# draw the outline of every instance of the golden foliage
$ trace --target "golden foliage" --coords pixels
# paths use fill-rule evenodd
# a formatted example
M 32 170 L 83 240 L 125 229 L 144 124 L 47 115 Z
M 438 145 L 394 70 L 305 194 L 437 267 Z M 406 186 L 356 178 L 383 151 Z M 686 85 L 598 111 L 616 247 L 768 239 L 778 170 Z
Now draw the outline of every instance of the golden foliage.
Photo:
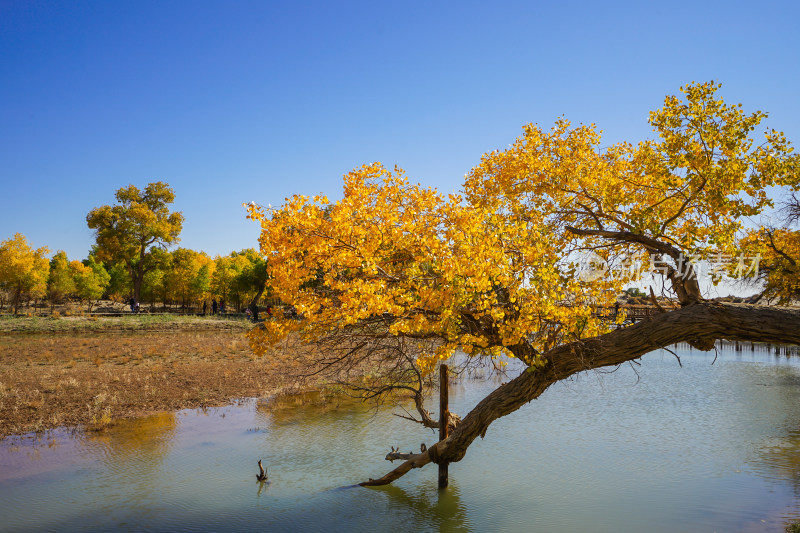
M 667 97 L 663 108 L 649 115 L 659 140 L 601 148 L 600 132 L 593 125 L 576 127 L 560 119 L 549 132 L 531 123 L 510 149 L 488 153 L 466 177 L 463 195 L 446 195 L 411 183 L 400 168 L 390 170 L 378 163 L 361 166 L 344 177 L 343 199 L 331 204 L 326 197 L 293 196 L 278 210 L 249 205 L 249 217 L 261 223 L 260 249 L 266 258 L 275 296 L 295 307 L 302 320 L 279 317 L 251 333 L 252 348 L 260 353 L 295 331 L 307 343 L 342 335 L 438 340 L 436 349 L 424 353 L 416 363 L 426 371 L 458 349 L 473 355 L 509 354 L 536 366 L 540 353 L 560 343 L 603 333 L 606 327 L 592 314 L 596 306 L 612 306 L 624 280 L 608 276 L 581 277 L 576 264 L 580 254 L 590 250 L 605 260 L 654 254 L 674 271 L 682 253 L 702 258 L 733 246 L 742 216 L 753 216 L 772 203 L 765 188 L 779 185 L 798 186 L 797 158 L 781 133 L 767 132 L 763 143 L 754 147 L 750 134 L 765 115 L 759 111 L 750 115 L 714 97 L 719 85 L 707 83 L 683 87 L 684 98 Z M 684 306 L 700 297 L 695 281 L 670 278 Z
M 418 361 L 423 369 L 432 367 L 437 359 L 449 357 L 457 348 L 476 355 L 513 354 L 512 347 L 529 342 L 540 352 L 567 337 L 598 333 L 601 325 L 591 316 L 592 305 L 607 303 L 613 297 L 612 282 L 588 287 L 562 268 L 560 244 L 542 231 L 542 221 L 519 221 L 464 202 L 460 196 L 443 197 L 435 191 L 411 184 L 400 169 L 391 171 L 376 163 L 357 169 L 345 176 L 344 199 L 332 205 L 324 198 L 294 197 L 270 216 L 253 206 L 250 217 L 262 221 L 261 248 L 268 255 L 273 293 L 283 301 L 291 303 L 306 320 L 279 317 L 252 335 L 255 351 L 262 351 L 295 330 L 309 343 L 349 328 L 360 328 L 362 333 L 440 340 L 437 350 Z M 490 336 L 482 332 L 487 326 L 494 332 Z
M 800 231 L 784 228 L 762 228 L 748 231 L 739 243 L 742 249 L 749 255 L 759 257 L 759 266 L 760 280 L 764 282 L 763 291 L 763 296 L 769 299 L 776 299 L 779 303 L 788 304 L 794 299 L 800 299 Z
M 9 292 L 16 311 L 23 297 L 32 297 L 36 298 L 45 296 L 50 267 L 47 257 L 49 250 L 45 247 L 37 249 L 32 248 L 22 234 L 17 233 L 12 238 L 0 243 L 0 288 Z

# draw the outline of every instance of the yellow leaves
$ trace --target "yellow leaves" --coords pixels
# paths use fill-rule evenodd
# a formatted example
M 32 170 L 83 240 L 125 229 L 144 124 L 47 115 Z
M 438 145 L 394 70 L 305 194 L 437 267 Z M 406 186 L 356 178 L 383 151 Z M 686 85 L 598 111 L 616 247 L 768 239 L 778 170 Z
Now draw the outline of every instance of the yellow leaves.
M 745 276 L 754 277 L 764 281 L 763 292 L 765 297 L 777 299 L 780 303 L 789 303 L 800 295 L 800 231 L 787 228 L 762 228 L 758 230 L 749 230 L 738 242 L 739 260 L 729 263 L 728 274 L 735 278 L 741 278 Z
M 754 215 L 770 204 L 763 188 L 774 184 L 797 186 L 800 177 L 791 147 L 780 134 L 767 134 L 767 143 L 753 150 L 749 134 L 765 116 L 761 111 L 747 116 L 739 106 L 729 106 L 714 95 L 721 86 L 710 82 L 683 87 L 687 100 L 672 96 L 666 98 L 664 108 L 651 113 L 650 120 L 662 139 L 658 142 L 646 141 L 634 147 L 626 142 L 602 149 L 599 131 L 593 125 L 573 127 L 567 120 L 559 120 L 549 132 L 535 125 L 524 126 L 522 135 L 509 149 L 486 154 L 467 177 L 465 189 L 470 202 L 522 220 L 541 214 L 537 222 L 551 228 L 552 234 L 568 243 L 570 236 L 563 233 L 564 225 L 580 228 L 636 232 L 679 243 L 692 253 L 706 253 L 709 249 L 730 244 L 737 217 Z M 600 242 L 596 239 L 584 239 L 588 247 Z
M 419 357 L 426 369 L 459 349 L 474 356 L 521 353 L 523 344 L 542 352 L 556 345 L 601 333 L 609 326 L 596 318 L 595 308 L 612 306 L 625 280 L 605 275 L 580 280 L 574 263 L 578 255 L 597 249 L 607 263 L 649 260 L 653 241 L 698 257 L 732 245 L 741 216 L 752 216 L 770 202 L 763 187 L 774 184 L 798 185 L 797 160 L 790 157 L 791 147 L 780 134 L 770 134 L 765 145 L 752 150 L 749 134 L 764 116 L 760 111 L 746 116 L 739 106 L 728 106 L 715 96 L 720 85 L 709 83 L 682 87 L 684 97 L 668 96 L 662 109 L 650 114 L 650 121 L 659 135 L 659 140 L 602 146 L 600 130 L 593 125 L 574 125 L 562 118 L 549 131 L 531 123 L 508 149 L 485 154 L 465 178 L 463 195 L 445 195 L 411 182 L 400 168 L 388 169 L 377 162 L 357 168 L 344 176 L 342 200 L 331 203 L 325 196 L 292 196 L 281 208 L 266 210 L 251 203 L 247 216 L 261 223 L 261 253 L 268 258 L 274 295 L 301 311 L 306 320 L 270 326 L 257 334 L 273 343 L 293 331 L 312 339 L 345 330 L 361 334 L 435 339 L 437 348 Z M 647 238 L 649 245 L 635 239 L 609 240 L 609 234 Z
M 11 238 L 0 243 L 0 288 L 6 288 L 11 290 L 14 298 L 18 299 L 20 295 L 27 294 L 37 297 L 44 296 L 46 289 L 46 285 L 49 273 L 49 262 L 46 256 L 49 252 L 46 247 L 35 249 L 29 245 L 26 238 L 21 234 L 17 233 Z
M 283 339 L 292 333 L 300 330 L 299 324 L 298 320 L 286 319 L 277 316 L 275 319 L 269 320 L 250 330 L 247 335 L 250 347 L 254 354 L 258 356 L 263 356 Z
M 322 217 L 318 205 L 296 196 L 268 219 L 262 219 L 261 252 L 268 256 L 275 295 L 302 310 L 307 319 L 301 327 L 308 334 L 322 335 L 340 328 L 359 328 L 386 318 L 385 329 L 390 335 L 441 339 L 437 349 L 419 360 L 426 369 L 459 348 L 470 354 L 495 355 L 526 340 L 549 316 L 557 322 L 555 302 L 564 300 L 564 280 L 558 269 L 559 245 L 534 222 L 539 217 L 511 218 L 491 209 L 463 204 L 461 196 L 443 197 L 434 191 L 409 184 L 401 170 L 389 171 L 378 165 L 367 165 L 345 176 L 344 199 L 329 206 Z M 497 324 L 500 337 L 493 339 L 468 333 L 463 321 L 467 318 Z M 276 342 L 290 331 L 273 325 L 259 334 Z

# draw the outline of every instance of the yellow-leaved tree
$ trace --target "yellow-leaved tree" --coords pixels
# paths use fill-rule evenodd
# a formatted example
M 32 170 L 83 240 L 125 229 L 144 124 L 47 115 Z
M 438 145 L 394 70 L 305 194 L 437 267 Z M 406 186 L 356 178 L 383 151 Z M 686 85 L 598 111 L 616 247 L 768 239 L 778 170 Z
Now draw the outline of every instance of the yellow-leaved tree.
M 259 354 L 288 339 L 305 343 L 309 373 L 326 373 L 370 398 L 405 390 L 414 398 L 422 425 L 439 427 L 423 404 L 426 381 L 439 363 L 459 351 L 471 356 L 461 360 L 495 359 L 501 354 L 521 360 L 528 369 L 484 398 L 464 419 L 452 416 L 450 435 L 381 478 L 363 484 L 385 484 L 431 461 L 443 464 L 460 460 L 475 437 L 484 435 L 490 423 L 537 397 L 551 384 L 581 371 L 624 362 L 679 341 L 709 350 L 718 338 L 800 343 L 800 313 L 793 310 L 725 305 L 703 300 L 696 270 L 703 260 L 734 253 L 742 217 L 756 215 L 772 204 L 768 188 L 798 189 L 798 158 L 782 134 L 769 130 L 757 145 L 752 134 L 766 114 L 744 112 L 740 105 L 727 105 L 717 95 L 719 84 L 703 83 L 682 87 L 683 97 L 668 96 L 663 107 L 649 116 L 658 139 L 603 147 L 598 129 L 561 120 L 548 130 L 529 124 L 511 148 L 486 154 L 466 178 L 462 193 L 446 195 L 410 182 L 401 169 L 388 169 L 377 163 L 359 168 L 345 176 L 343 198 L 335 203 L 324 197 L 293 196 L 279 209 L 250 208 L 250 217 L 261 222 L 260 250 L 267 259 L 272 293 L 290 308 L 251 333 L 251 345 Z M 658 275 L 676 304 L 648 321 L 622 327 L 625 314 L 598 312 L 612 307 L 625 284 Z
M 23 235 L 18 233 L 11 238 L 0 243 L 0 290 L 6 291 L 10 297 L 15 314 L 19 312 L 19 308 L 22 302 L 32 298 L 40 298 L 46 294 L 50 265 L 47 255 L 50 251 L 45 247 L 34 249 Z
M 796 228 L 800 220 L 800 198 L 794 192 L 784 203 L 782 213 L 784 220 L 782 225 L 766 224 L 761 227 L 748 229 L 738 243 L 741 250 L 759 258 L 759 267 L 755 276 L 743 280 L 746 286 L 758 285 L 761 289 L 758 297 L 768 302 L 776 301 L 782 305 L 800 301 L 800 229 Z
M 171 268 L 164 274 L 164 284 L 169 290 L 168 294 L 181 304 L 181 309 L 185 309 L 199 299 L 201 295 L 196 291 L 194 282 L 201 268 L 211 260 L 207 255 L 185 248 L 179 248 L 171 252 L 172 259 Z
M 82 262 L 77 260 L 69 263 L 69 267 L 72 273 L 75 287 L 75 295 L 82 301 L 88 301 L 88 311 L 91 312 L 95 302 L 101 298 L 110 281 L 110 276 L 102 264 L 94 260 L 94 257 L 90 256 Z

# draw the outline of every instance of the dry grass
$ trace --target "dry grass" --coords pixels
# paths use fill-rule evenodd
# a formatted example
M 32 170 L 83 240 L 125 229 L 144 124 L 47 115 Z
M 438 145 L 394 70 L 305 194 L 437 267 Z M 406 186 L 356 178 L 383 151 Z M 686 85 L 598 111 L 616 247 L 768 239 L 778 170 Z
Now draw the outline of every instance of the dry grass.
M 115 316 L 72 315 L 71 313 L 55 313 L 49 316 L 12 316 L 8 314 L 0 314 L 0 333 L 47 333 L 80 332 L 137 331 L 178 331 L 195 330 L 199 331 L 214 330 L 247 331 L 253 325 L 242 317 L 232 316 L 206 316 L 155 314 L 146 314 Z
M 139 416 L 155 412 L 227 404 L 232 398 L 259 397 L 295 389 L 297 385 L 291 376 L 299 373 L 301 362 L 288 351 L 254 360 L 242 331 L 207 330 L 112 332 L 88 332 L 0 335 L 0 437 L 66 426 L 106 427 L 116 419 Z

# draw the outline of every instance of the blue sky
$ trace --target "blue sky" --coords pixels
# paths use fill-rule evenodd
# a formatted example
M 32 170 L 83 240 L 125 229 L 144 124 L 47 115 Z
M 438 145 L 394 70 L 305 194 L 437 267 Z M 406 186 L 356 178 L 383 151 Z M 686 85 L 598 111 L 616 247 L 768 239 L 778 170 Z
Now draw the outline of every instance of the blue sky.
M 67 252 L 70 258 L 84 259 L 94 239 L 84 220 L 91 208 L 111 202 L 118 187 L 166 180 L 177 192 L 174 207 L 186 216 L 181 245 L 214 255 L 255 246 L 259 228 L 244 217 L 243 201 L 277 205 L 294 193 L 340 195 L 342 174 L 372 160 L 405 168 L 412 179 L 447 192 L 458 190 L 463 177 L 485 152 L 510 145 L 528 121 L 548 126 L 562 114 L 574 122 L 593 122 L 603 129 L 606 143 L 651 137 L 647 114 L 689 81 L 722 81 L 724 98 L 771 113 L 767 125 L 783 131 L 796 145 L 800 140 L 800 30 L 800 2 L 777 2 L 390 2 L 24 1 L 0 0 L 0 241 L 22 232 L 34 245 Z

